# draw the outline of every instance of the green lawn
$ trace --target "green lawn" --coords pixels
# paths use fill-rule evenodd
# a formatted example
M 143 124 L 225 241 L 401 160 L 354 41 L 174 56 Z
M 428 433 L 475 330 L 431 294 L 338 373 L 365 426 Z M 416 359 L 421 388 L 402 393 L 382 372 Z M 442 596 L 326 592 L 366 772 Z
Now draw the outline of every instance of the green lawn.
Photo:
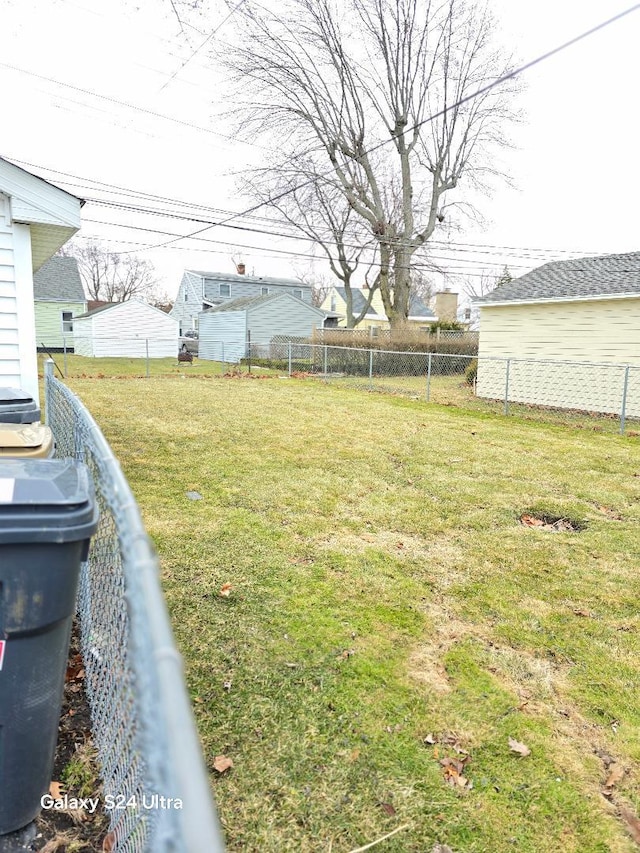
M 438 841 L 457 853 L 635 851 L 640 747 L 640 652 L 637 582 L 640 523 L 640 462 L 637 439 L 546 425 L 296 379 L 216 378 L 188 382 L 178 379 L 69 379 L 69 383 L 97 419 L 123 466 L 161 557 L 165 591 L 177 641 L 186 661 L 188 682 L 229 850 L 262 853 L 346 853 L 400 830 L 374 848 L 395 853 L 429 853 Z M 572 519 L 585 525 L 580 532 L 551 532 L 518 523 L 524 512 Z M 212 767 L 215 755 L 230 756 L 235 766 L 219 776 Z M 510 748 L 510 738 L 531 750 L 525 757 Z M 228 598 L 219 594 L 223 584 L 232 584 Z M 198 491 L 203 500 L 189 500 L 187 491 Z

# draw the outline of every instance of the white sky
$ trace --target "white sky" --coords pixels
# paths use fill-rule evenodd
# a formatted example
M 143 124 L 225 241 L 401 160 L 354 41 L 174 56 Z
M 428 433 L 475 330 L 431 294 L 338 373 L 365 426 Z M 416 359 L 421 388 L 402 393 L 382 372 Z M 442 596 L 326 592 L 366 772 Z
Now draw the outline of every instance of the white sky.
M 0 4 L 0 83 L 3 96 L 0 114 L 0 154 L 83 198 L 141 204 L 120 189 L 149 193 L 215 209 L 207 214 L 212 220 L 251 205 L 236 194 L 232 172 L 260 160 L 261 148 L 228 139 L 232 127 L 218 98 L 223 84 L 203 50 L 170 79 L 208 34 L 219 27 L 207 47 L 232 34 L 223 0 L 211 0 L 212 15 L 197 22 L 203 32 L 182 32 L 169 0 L 3 0 Z M 514 135 L 518 148 L 508 155 L 508 168 L 515 185 L 480 201 L 487 226 L 458 232 L 441 231 L 441 239 L 482 245 L 482 252 L 455 245 L 442 251 L 440 264 L 451 270 L 467 269 L 475 278 L 483 272 L 498 274 L 506 262 L 515 276 L 564 253 L 599 254 L 640 250 L 636 209 L 640 186 L 638 147 L 637 87 L 640 76 L 640 9 L 523 74 L 527 87 L 520 101 L 526 118 Z M 242 259 L 254 274 L 293 276 L 308 269 L 309 259 L 290 255 L 311 251 L 303 241 L 283 241 L 250 232 L 217 227 L 200 236 L 208 242 L 182 241 L 143 254 L 154 262 L 165 290 L 174 297 L 183 268 L 233 271 L 232 257 Z M 491 0 L 506 44 L 512 47 L 521 65 L 633 5 L 631 0 Z M 106 239 L 114 250 L 139 250 L 205 226 L 86 203 L 81 234 Z M 434 283 L 459 289 L 460 281 L 451 275 Z M 265 222 L 242 220 L 242 224 L 264 229 Z M 169 232 L 138 231 L 124 225 Z

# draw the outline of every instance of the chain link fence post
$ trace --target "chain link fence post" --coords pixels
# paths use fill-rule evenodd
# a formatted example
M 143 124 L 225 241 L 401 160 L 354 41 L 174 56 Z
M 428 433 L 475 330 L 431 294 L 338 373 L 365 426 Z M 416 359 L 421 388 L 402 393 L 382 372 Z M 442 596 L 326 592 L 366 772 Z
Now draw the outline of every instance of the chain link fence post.
M 63 339 L 63 369 L 64 377 L 66 380 L 68 373 L 67 356 L 67 352 L 66 335 Z
M 510 369 L 511 359 L 506 359 L 505 385 L 504 408 L 504 414 L 507 415 L 509 414 L 509 389 Z
M 326 344 L 324 346 L 324 361 L 323 366 L 324 380 L 326 384 L 328 381 L 328 348 Z
M 292 373 L 292 344 L 290 340 L 288 343 L 288 376 L 291 377 Z
M 373 349 L 369 349 L 369 390 L 373 390 Z
M 425 397 L 427 402 L 431 401 L 430 400 L 430 387 L 431 383 L 432 363 L 432 353 L 430 352 L 428 353 L 427 376 L 426 393 Z
M 624 434 L 625 430 L 626 408 L 627 403 L 628 385 L 630 366 L 626 365 L 624 372 L 622 399 L 620 415 L 620 434 Z
M 150 369 L 149 346 L 149 340 L 147 337 L 145 340 L 145 349 L 146 371 L 146 378 L 150 378 Z

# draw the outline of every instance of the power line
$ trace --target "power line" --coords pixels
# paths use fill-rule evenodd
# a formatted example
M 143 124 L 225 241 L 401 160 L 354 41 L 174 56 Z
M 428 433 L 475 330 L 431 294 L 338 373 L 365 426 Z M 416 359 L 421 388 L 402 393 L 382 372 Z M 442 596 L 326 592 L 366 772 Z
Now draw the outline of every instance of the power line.
M 402 132 L 403 136 L 414 131 L 438 118 L 443 116 L 452 110 L 484 94 L 497 86 L 502 84 L 601 30 L 640 8 L 640 3 L 635 5 L 606 20 L 573 38 L 550 50 L 468 95 L 461 98 L 453 104 L 438 111 L 427 118 L 406 129 Z M 235 219 L 249 214 L 289 195 L 297 190 L 314 183 L 318 177 L 328 177 L 333 175 L 333 171 L 328 171 L 282 192 L 265 201 L 251 207 L 220 222 L 206 228 L 200 229 L 178 240 L 200 234 L 212 227 L 217 227 Z M 395 141 L 390 139 L 381 142 L 364 152 L 370 154 Z M 171 240 L 164 244 L 159 244 L 156 248 L 175 241 Z
M 247 0 L 239 0 L 235 7 L 231 10 L 218 26 L 207 36 L 181 65 L 176 71 L 172 73 L 168 79 L 161 87 L 159 91 L 161 91 L 168 86 L 171 82 L 198 53 L 217 33 L 223 26 L 243 4 Z
M 95 92 L 67 83 L 0 61 L 0 66 L 22 74 L 79 92 L 86 95 L 118 105 L 155 118 L 166 120 L 191 129 L 213 135 L 234 143 L 239 142 L 251 147 L 265 148 L 259 144 L 232 137 L 206 127 L 183 120 L 120 100 L 116 98 Z

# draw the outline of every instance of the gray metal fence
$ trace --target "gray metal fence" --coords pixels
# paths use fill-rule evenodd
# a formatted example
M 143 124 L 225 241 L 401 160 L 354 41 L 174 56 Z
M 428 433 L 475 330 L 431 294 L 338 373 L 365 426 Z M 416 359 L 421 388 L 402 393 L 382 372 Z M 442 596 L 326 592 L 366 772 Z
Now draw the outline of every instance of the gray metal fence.
M 181 658 L 175 647 L 159 582 L 158 561 L 144 527 L 135 501 L 118 463 L 99 428 L 77 397 L 53 375 L 53 362 L 47 362 L 45 378 L 46 417 L 56 440 L 56 456 L 77 458 L 87 464 L 93 476 L 100 512 L 99 526 L 81 575 L 78 603 L 82 655 L 85 668 L 85 687 L 92 717 L 92 729 L 103 785 L 103 805 L 109 815 L 112 853 L 191 853 L 223 850 L 206 771 L 184 683 Z
M 584 417 L 615 422 L 623 433 L 630 420 L 640 420 L 640 366 L 625 364 L 472 356 L 465 354 L 413 351 L 401 351 L 376 348 L 344 347 L 280 341 L 251 345 L 249 362 L 287 371 L 288 375 L 305 374 L 321 378 L 326 382 L 339 382 L 362 388 L 404 394 L 429 401 L 509 414 L 531 415 L 555 412 L 566 418 Z

